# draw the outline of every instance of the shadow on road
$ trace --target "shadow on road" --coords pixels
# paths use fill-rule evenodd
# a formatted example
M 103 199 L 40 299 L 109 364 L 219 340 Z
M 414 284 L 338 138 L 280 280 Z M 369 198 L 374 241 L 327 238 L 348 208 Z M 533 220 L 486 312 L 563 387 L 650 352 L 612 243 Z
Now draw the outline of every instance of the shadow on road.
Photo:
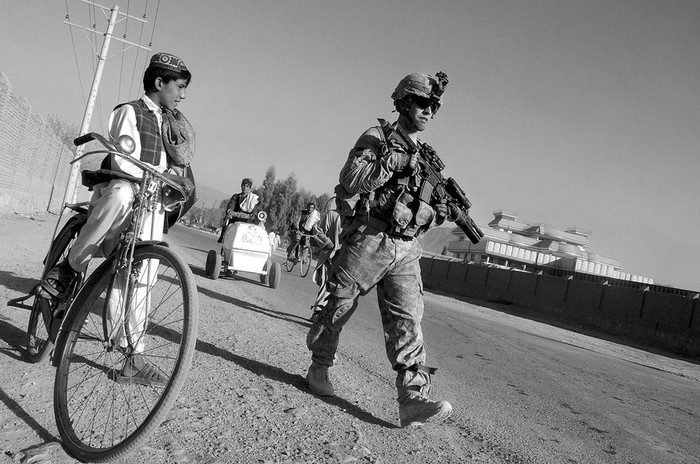
M 187 249 L 200 252 L 205 254 L 205 255 L 207 254 L 209 250 L 207 249 L 198 248 L 194 247 L 186 246 L 180 246 L 180 248 L 185 249 Z
M 242 357 L 204 341 L 198 340 L 195 348 L 200 352 L 216 356 L 233 363 L 257 375 L 293 386 L 302 392 L 311 395 L 308 390 L 306 381 L 302 376 L 289 373 L 280 368 Z M 317 396 L 317 398 L 329 404 L 339 408 L 358 419 L 368 423 L 388 428 L 399 428 L 395 425 L 376 417 L 352 403 L 337 397 L 323 397 Z
M 239 299 L 198 286 L 198 292 L 211 298 L 216 299 L 225 303 L 234 305 L 242 309 L 251 311 L 273 318 L 291 322 L 308 328 L 312 325 L 308 320 L 302 317 L 292 314 L 261 307 Z
M 38 278 L 30 278 L 18 276 L 12 272 L 0 271 L 0 284 L 4 286 L 9 290 L 16 291 L 23 293 L 28 293 L 38 282 Z
M 0 390 L 0 401 L 14 414 L 36 432 L 40 439 L 48 442 L 51 441 L 55 441 L 56 439 L 51 433 L 40 424 L 30 415 L 14 400 L 7 395 L 1 387 Z
M 25 331 L 20 329 L 9 323 L 0 316 L 0 338 L 10 346 L 15 349 L 0 349 L 0 352 L 16 360 L 25 361 L 20 352 L 20 351 L 24 349 L 24 345 Z
M 431 293 L 451 298 L 471 304 L 487 308 L 514 316 L 538 322 L 609 342 L 627 346 L 661 356 L 700 365 L 700 358 L 688 356 L 658 347 L 650 346 L 632 338 L 619 334 L 606 333 L 584 322 L 569 321 L 555 315 L 542 312 L 527 307 L 516 305 L 506 301 L 487 301 L 453 294 L 433 289 L 426 289 Z

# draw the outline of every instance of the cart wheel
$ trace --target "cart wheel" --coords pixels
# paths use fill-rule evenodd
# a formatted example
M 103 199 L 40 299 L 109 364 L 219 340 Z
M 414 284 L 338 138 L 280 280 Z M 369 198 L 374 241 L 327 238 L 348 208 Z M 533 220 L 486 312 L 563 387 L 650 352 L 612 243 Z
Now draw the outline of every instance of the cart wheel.
M 210 278 L 214 280 L 218 279 L 221 269 L 221 257 L 219 253 L 214 250 L 210 250 L 207 255 L 206 268 L 206 273 Z
M 270 288 L 274 289 L 278 287 L 280 282 L 282 270 L 280 263 L 273 263 L 270 269 L 268 277 L 268 283 Z
M 264 267 L 264 273 L 260 275 L 260 282 L 264 285 L 268 285 L 269 279 L 269 273 L 271 269 L 272 264 L 270 259 L 268 259 Z

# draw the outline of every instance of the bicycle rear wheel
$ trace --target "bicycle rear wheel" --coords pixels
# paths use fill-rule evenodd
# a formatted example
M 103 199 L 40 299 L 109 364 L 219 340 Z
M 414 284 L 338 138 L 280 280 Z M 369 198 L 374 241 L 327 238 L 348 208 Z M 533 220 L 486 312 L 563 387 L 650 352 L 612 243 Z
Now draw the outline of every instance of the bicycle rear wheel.
M 144 345 L 142 355 L 166 381 L 165 386 L 145 385 L 117 382 L 119 375 L 127 359 L 126 350 L 120 349 L 112 341 L 116 335 L 107 335 L 112 324 L 107 318 L 107 301 L 117 301 L 113 288 L 115 277 L 111 270 L 113 259 L 109 259 L 96 269 L 75 300 L 64 326 L 66 340 L 61 349 L 54 387 L 54 410 L 58 429 L 66 449 L 74 456 L 84 461 L 103 462 L 125 455 L 138 447 L 164 420 L 175 401 L 184 383 L 191 363 L 196 341 L 198 321 L 197 289 L 190 268 L 174 252 L 164 246 L 146 245 L 134 250 L 133 268 L 140 271 L 139 277 L 144 276 L 146 269 L 156 270 L 156 278 L 139 290 L 131 291 L 134 304 L 148 307 L 143 334 L 134 335 L 135 329 L 128 328 L 132 338 L 137 337 Z M 125 324 L 113 324 L 118 328 Z
M 287 272 L 291 272 L 296 264 L 296 260 L 290 257 L 297 256 L 298 250 L 299 245 L 297 244 L 290 254 L 289 252 L 286 260 L 284 264 L 285 269 Z
M 35 295 L 26 335 L 26 356 L 30 362 L 37 363 L 45 359 L 53 348 L 55 333 L 57 327 L 53 327 L 53 323 L 59 324 L 53 317 L 58 302 Z M 86 214 L 79 214 L 70 218 L 56 236 L 44 261 L 44 270 L 41 279 L 58 263 L 67 257 L 71 246 L 85 222 Z
M 300 266 L 299 271 L 301 276 L 305 278 L 308 273 L 311 265 L 312 253 L 311 248 L 306 244 L 302 249 L 300 259 Z

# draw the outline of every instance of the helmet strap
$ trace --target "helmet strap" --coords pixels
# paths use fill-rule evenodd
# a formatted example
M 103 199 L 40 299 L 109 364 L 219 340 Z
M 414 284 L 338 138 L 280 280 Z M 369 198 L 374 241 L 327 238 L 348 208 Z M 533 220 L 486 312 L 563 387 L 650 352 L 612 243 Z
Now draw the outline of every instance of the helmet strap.
M 401 115 L 408 117 L 411 107 L 413 103 L 413 99 L 410 95 L 400 100 L 395 101 L 395 108 L 397 112 Z

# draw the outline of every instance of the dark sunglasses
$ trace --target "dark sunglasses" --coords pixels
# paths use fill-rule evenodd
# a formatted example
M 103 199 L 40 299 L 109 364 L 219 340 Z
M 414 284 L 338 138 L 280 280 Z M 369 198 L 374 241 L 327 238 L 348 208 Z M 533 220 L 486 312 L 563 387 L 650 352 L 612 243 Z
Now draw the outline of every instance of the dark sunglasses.
M 436 101 L 429 98 L 423 97 L 414 97 L 413 101 L 422 111 L 429 107 L 431 108 L 433 115 L 437 112 L 440 106 L 439 102 Z

